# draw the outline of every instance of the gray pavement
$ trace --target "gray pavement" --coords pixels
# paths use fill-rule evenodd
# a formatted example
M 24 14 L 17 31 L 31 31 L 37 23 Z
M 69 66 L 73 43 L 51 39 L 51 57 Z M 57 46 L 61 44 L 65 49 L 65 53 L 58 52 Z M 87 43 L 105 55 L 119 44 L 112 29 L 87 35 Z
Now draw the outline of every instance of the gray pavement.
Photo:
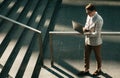
M 93 78 L 90 76 L 80 77 L 75 74 L 84 69 L 83 65 L 84 65 L 83 57 L 84 47 L 84 36 L 74 35 L 55 35 L 53 36 L 53 40 L 54 56 L 55 62 L 53 67 L 51 67 L 50 62 L 50 48 L 49 43 L 45 54 L 44 67 L 42 67 L 41 72 L 39 77 L 42 78 Z M 119 71 L 120 73 L 120 46 L 119 48 L 120 42 L 120 36 L 103 36 L 102 54 L 103 64 L 103 68 L 102 66 L 103 73 L 96 78 L 119 78 L 120 76 Z M 84 4 L 82 4 L 76 3 L 77 5 L 67 0 L 63 0 L 63 2 L 60 9 L 57 17 L 56 18 L 55 26 L 54 31 L 73 31 L 71 24 L 71 20 L 75 20 L 82 23 L 83 25 L 85 22 L 86 16 L 84 8 L 84 5 L 86 2 L 83 1 Z M 120 9 L 119 11 L 120 6 L 120 2 L 112 1 L 113 2 L 107 1 L 105 4 L 103 0 L 103 3 L 95 1 L 96 2 L 92 1 L 96 4 L 98 11 L 99 15 L 100 13 L 104 20 L 103 30 L 101 31 L 120 31 L 120 21 L 119 23 L 120 17 Z M 92 52 L 91 59 L 90 72 L 92 73 L 94 72 L 96 68 L 96 64 L 94 55 Z M 80 0 L 78 2 L 82 3 Z M 113 3 L 114 5 L 111 4 Z M 72 1 L 74 0 L 70 0 Z

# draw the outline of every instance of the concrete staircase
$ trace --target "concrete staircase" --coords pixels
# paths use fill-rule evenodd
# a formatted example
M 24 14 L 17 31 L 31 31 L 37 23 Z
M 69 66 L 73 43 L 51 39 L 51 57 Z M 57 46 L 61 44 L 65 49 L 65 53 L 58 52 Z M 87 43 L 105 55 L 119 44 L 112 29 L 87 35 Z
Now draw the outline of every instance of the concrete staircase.
M 41 55 L 39 51 L 39 44 L 38 35 L 32 31 L 28 30 L 10 22 L 0 19 L 0 78 L 5 78 L 9 77 L 18 78 L 38 78 L 40 74 L 40 70 L 42 65 L 41 59 Z M 54 23 L 55 17 L 57 13 L 58 8 L 61 3 L 61 0 L 1 0 L 0 3 L 0 14 L 17 21 L 39 30 L 42 31 L 43 52 L 44 53 L 49 37 L 48 33 L 49 31 L 54 29 Z

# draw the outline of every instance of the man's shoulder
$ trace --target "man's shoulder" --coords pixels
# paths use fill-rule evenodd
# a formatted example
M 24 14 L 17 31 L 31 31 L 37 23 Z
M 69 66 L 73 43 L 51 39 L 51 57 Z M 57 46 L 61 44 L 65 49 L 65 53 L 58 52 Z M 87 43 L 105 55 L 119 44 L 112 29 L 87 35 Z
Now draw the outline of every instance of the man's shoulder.
M 93 21 L 97 20 L 95 21 L 99 20 L 103 20 L 102 16 L 97 13 L 93 18 Z
M 101 15 L 99 14 L 97 14 L 97 18 L 99 19 L 103 19 Z

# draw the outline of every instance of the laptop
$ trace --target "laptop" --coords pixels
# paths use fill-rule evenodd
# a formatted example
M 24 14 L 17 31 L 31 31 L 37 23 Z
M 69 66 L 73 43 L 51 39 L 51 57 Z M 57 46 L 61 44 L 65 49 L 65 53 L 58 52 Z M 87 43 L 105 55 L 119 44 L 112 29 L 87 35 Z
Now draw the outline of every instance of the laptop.
M 83 25 L 77 22 L 72 20 L 72 25 L 74 30 L 78 32 L 83 34 L 84 33 L 83 30 Z

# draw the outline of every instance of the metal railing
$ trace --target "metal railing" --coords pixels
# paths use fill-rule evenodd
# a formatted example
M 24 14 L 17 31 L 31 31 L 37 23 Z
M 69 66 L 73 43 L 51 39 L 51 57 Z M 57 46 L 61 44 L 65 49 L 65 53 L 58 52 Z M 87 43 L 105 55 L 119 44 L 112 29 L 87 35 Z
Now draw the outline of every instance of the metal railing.
M 41 33 L 42 35 L 41 31 L 38 30 L 29 26 L 19 22 L 11 19 L 2 15 L 0 15 L 0 18 L 8 21 L 18 25 L 22 27 L 30 30 L 36 33 L 38 33 L 39 37 L 40 45 L 39 43 L 40 47 L 40 52 L 42 59 L 42 66 L 43 64 L 43 54 L 42 41 L 42 37 Z M 53 47 L 52 36 L 55 35 L 83 35 L 81 33 L 72 31 L 62 32 L 64 31 L 59 32 L 61 31 L 57 32 L 59 31 L 51 31 L 49 32 L 50 42 L 49 40 L 50 44 L 50 48 L 51 60 L 51 65 L 55 64 L 54 63 L 54 58 L 53 51 Z M 120 35 L 120 32 L 101 32 L 102 35 Z M 91 34 L 89 33 L 85 33 L 84 35 Z
M 38 30 L 29 26 L 14 20 L 9 18 L 2 15 L 0 15 L 0 18 L 6 20 L 15 24 L 17 24 L 17 25 L 30 30 L 31 31 L 32 31 L 38 34 L 39 36 L 39 41 L 40 45 L 39 43 L 40 48 L 40 52 L 42 59 L 42 66 L 43 64 L 43 53 L 42 42 L 42 38 L 41 31 Z
M 51 62 L 51 66 L 53 66 L 54 62 L 53 48 L 53 35 L 82 35 L 84 34 L 82 34 L 78 32 L 73 31 L 69 31 L 65 32 L 66 31 L 62 32 L 64 31 L 50 31 L 49 34 L 50 39 L 49 37 L 50 41 L 49 39 L 50 45 L 50 50 Z M 112 36 L 112 35 L 116 36 L 120 36 L 120 32 L 101 32 L 101 35 L 108 35 Z M 87 35 L 91 33 L 84 33 L 85 34 L 83 35 Z

